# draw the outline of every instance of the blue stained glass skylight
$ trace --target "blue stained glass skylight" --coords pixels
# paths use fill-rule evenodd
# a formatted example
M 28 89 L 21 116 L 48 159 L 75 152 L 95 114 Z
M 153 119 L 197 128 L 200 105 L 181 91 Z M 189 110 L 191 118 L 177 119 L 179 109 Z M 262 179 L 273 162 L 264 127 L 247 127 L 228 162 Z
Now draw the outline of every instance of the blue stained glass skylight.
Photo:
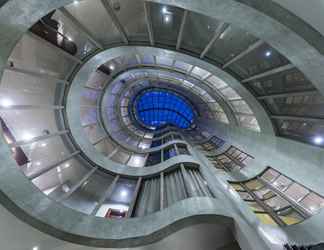
M 193 122 L 194 117 L 194 113 L 191 105 L 183 98 L 177 94 L 166 90 L 155 89 L 147 91 L 138 98 L 136 102 L 136 115 L 144 125 L 157 129 L 164 126 L 168 125 L 172 125 L 182 129 L 189 128 Z

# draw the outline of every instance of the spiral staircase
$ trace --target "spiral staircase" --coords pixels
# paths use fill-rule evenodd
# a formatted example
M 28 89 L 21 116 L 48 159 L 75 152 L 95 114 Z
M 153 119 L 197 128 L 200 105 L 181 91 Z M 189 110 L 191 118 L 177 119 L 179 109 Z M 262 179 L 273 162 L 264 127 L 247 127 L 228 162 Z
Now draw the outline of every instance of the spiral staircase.
M 127 249 L 153 249 L 282 250 L 290 246 L 314 246 L 324 241 L 324 220 L 323 153 L 324 139 L 323 34 L 319 20 L 312 18 L 302 1 L 272 1 L 202 0 L 198 1 L 140 0 L 9 0 L 0 2 L 0 74 L 0 118 L 2 133 L 0 140 L 0 215 L 1 245 L 7 250 Z M 313 11 L 322 8 L 315 3 L 308 7 Z

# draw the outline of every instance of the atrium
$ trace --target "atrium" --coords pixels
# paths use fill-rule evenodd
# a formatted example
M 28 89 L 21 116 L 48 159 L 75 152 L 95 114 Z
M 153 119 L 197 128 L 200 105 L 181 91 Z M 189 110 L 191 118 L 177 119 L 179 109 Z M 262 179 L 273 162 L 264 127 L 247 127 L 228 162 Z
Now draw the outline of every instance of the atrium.
M 0 119 L 2 135 L 0 139 L 0 250 L 170 250 L 324 250 L 324 28 L 324 1 L 281 0 L 0 0 Z

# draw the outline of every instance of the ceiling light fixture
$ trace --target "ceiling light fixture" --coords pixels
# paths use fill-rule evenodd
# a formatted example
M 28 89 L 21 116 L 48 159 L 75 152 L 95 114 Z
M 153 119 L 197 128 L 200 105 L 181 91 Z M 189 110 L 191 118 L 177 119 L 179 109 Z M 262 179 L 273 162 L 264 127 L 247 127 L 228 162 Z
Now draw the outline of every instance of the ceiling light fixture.
M 114 64 L 110 64 L 109 67 L 110 70 L 113 71 L 115 70 L 115 68 Z
M 13 104 L 12 100 L 5 98 L 6 99 L 2 99 L 1 104 L 1 106 L 5 107 L 9 107 L 13 105 Z
M 324 140 L 323 137 L 319 136 L 316 136 L 313 140 L 315 144 L 322 144 Z
M 169 13 L 168 12 L 167 7 L 165 5 L 162 9 L 162 13 L 165 14 Z
M 171 16 L 169 15 L 165 15 L 164 17 L 164 21 L 165 23 L 169 23 L 171 20 Z
M 23 140 L 26 141 L 31 141 L 29 140 L 33 139 L 34 136 L 31 134 L 27 132 L 25 132 L 22 137 Z
M 272 54 L 272 52 L 270 51 L 266 51 L 265 55 L 266 57 L 270 57 Z
M 128 193 L 126 190 L 122 190 L 124 191 L 121 191 L 121 195 L 122 197 L 126 197 Z

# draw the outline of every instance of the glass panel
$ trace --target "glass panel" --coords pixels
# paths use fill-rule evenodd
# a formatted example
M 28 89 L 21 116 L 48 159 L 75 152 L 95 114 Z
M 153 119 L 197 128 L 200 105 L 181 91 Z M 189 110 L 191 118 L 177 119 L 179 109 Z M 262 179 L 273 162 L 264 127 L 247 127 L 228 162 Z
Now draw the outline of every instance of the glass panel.
M 125 30 L 127 36 L 130 41 L 149 41 L 148 35 L 144 12 L 144 0 L 133 1 L 135 0 L 124 0 L 122 1 L 110 1 L 116 15 L 119 21 L 122 25 Z
M 136 102 L 136 109 L 137 115 L 140 119 L 142 123 L 149 127 L 158 128 L 169 125 L 173 125 L 182 128 L 188 128 L 192 124 L 194 117 L 194 112 L 191 106 L 185 99 L 178 95 L 172 92 L 159 90 L 150 90 L 141 95 Z
M 82 162 L 77 158 L 73 158 L 48 172 L 33 180 L 33 183 L 45 193 L 55 200 L 60 197 L 65 193 L 69 191 L 74 185 L 80 181 L 82 177 L 88 173 L 89 169 L 84 167 L 84 162 Z
M 128 165 L 134 167 L 142 167 L 146 164 L 145 163 L 146 156 L 142 154 L 133 154 L 127 164 Z
M 296 201 L 298 201 L 302 198 L 307 194 L 310 192 L 307 189 L 300 185 L 296 183 L 294 183 L 284 192 L 288 197 Z
M 168 147 L 164 149 L 163 150 L 163 157 L 164 161 L 165 161 L 177 155 L 176 152 L 174 145 Z
M 171 45 L 175 45 L 177 41 L 178 34 L 180 27 L 183 14 L 183 10 L 179 8 L 171 6 L 162 5 L 154 3 L 153 2 L 150 6 L 153 29 L 154 33 L 154 37 L 157 43 L 159 43 Z
M 217 61 L 224 63 L 228 61 L 238 54 L 245 50 L 257 40 L 257 39 L 245 31 L 235 27 L 231 25 L 228 30 L 219 37 L 208 52 L 206 56 Z
M 161 162 L 161 151 L 156 151 L 158 152 L 151 152 L 148 156 L 146 163 L 146 166 L 149 166 L 157 164 Z
M 214 76 L 209 77 L 207 80 L 207 81 L 210 85 L 212 88 L 216 88 L 218 89 L 223 88 L 227 86 L 228 86 L 224 81 L 217 77 L 213 75 Z
M 262 187 L 265 186 L 258 180 L 252 180 L 245 183 L 245 184 L 249 189 L 254 190 L 258 190 Z
M 312 84 L 301 72 L 296 69 L 293 69 L 282 72 L 266 77 L 249 82 L 249 87 L 258 95 L 265 95 L 283 93 L 287 93 L 291 92 L 300 91 L 312 90 L 315 88 Z
M 93 125 L 88 126 L 83 129 L 90 142 L 93 143 L 100 139 L 101 138 L 105 135 L 105 133 L 97 124 L 93 124 Z
M 269 214 L 263 213 L 256 213 L 256 215 L 261 222 L 265 224 L 272 225 L 277 225 L 277 224 L 272 218 Z
M 84 126 L 90 124 L 97 123 L 97 107 L 81 107 L 80 110 L 81 123 L 83 127 Z
M 274 186 L 281 191 L 287 188 L 292 182 L 291 180 L 286 177 L 282 175 L 272 183 L 273 185 Z
M 81 23 L 90 31 L 96 40 L 105 45 L 116 43 L 121 43 L 121 38 L 119 33 L 103 5 L 101 4 L 100 0 L 93 0 L 91 1 L 78 1 L 75 3 L 66 6 L 67 10 Z
M 97 150 L 106 156 L 107 156 L 114 151 L 114 150 L 117 146 L 113 143 L 107 138 L 106 139 L 102 141 L 95 145 L 96 150 Z
M 182 43 L 182 47 L 186 49 L 197 53 L 201 53 L 205 47 L 213 37 L 214 33 L 220 23 L 216 20 L 211 18 L 194 12 L 190 12 L 187 17 L 186 24 L 184 29 Z
M 179 153 L 179 155 L 185 154 L 186 155 L 190 155 L 189 151 L 186 145 L 182 144 L 177 144 L 178 149 Z
M 265 43 L 256 49 L 249 53 L 249 55 L 242 58 L 229 66 L 230 69 L 243 78 L 247 78 L 254 75 L 285 65 L 289 63 L 289 61 L 275 50 Z
M 81 187 L 72 194 L 64 204 L 79 211 L 84 213 L 89 214 L 93 211 L 97 203 L 104 194 L 109 186 L 112 182 L 114 178 L 113 176 L 94 173 Z
M 1 118 L 2 118 L 12 134 L 16 142 L 17 141 L 30 141 L 35 137 L 43 135 L 47 135 L 58 131 L 58 130 L 55 118 L 58 112 L 57 110 L 36 109 L 34 110 L 13 110 L 7 109 L 9 110 L 1 110 L 0 113 Z
M 318 94 L 298 96 L 291 96 L 287 97 L 275 98 L 271 100 L 264 100 L 267 106 L 270 110 L 272 114 L 279 115 L 293 115 L 300 116 L 313 117 L 324 118 L 324 97 L 318 93 Z
M 58 32 L 66 37 L 69 41 L 73 41 L 74 43 L 77 47 L 77 53 L 74 55 L 80 58 L 84 57 L 95 49 L 95 47 L 87 38 L 84 34 L 84 33 L 75 28 L 75 26 L 63 15 L 62 15 L 60 11 L 56 11 L 50 19 L 54 20 L 58 22 Z
M 61 84 L 57 84 L 57 82 L 53 80 L 46 80 L 26 74 L 5 70 L 1 80 L 0 93 L 0 105 L 4 107 L 8 107 L 12 105 L 54 105 L 56 100 L 54 95 L 55 91 L 62 89 L 63 85 Z
M 117 153 L 114 154 L 110 159 L 113 161 L 124 164 L 129 160 L 130 154 L 127 152 L 122 150 L 118 150 Z
M 292 225 L 300 222 L 304 220 L 303 219 L 296 211 L 291 208 L 288 209 L 279 213 L 278 214 L 281 220 L 283 220 L 285 224 L 290 225 Z
M 99 210 L 97 214 L 97 216 L 109 218 L 113 218 L 118 219 L 125 217 L 129 208 L 129 206 L 133 198 L 136 184 L 136 180 L 133 180 L 124 178 L 120 178 L 116 185 L 115 189 L 113 190 L 113 194 L 108 198 L 106 200 Z
M 270 182 L 271 182 L 277 177 L 280 175 L 278 172 L 273 169 L 269 168 L 261 177 Z
M 247 200 L 254 200 L 252 196 L 248 193 L 246 192 L 238 192 L 238 193 L 242 199 Z
M 21 147 L 24 152 L 27 156 L 30 162 L 29 162 L 24 170 L 26 175 L 32 174 L 53 164 L 63 159 L 71 154 L 70 150 L 65 144 L 61 136 L 57 136 L 48 139 L 22 146 Z
M 51 48 L 46 45 L 46 41 L 36 39 L 29 35 L 24 35 L 18 43 L 14 49 L 11 55 L 9 60 L 13 62 L 13 67 L 29 70 L 36 72 L 48 74 L 52 76 L 57 77 L 64 79 L 69 72 L 71 72 L 72 68 L 75 66 L 75 62 L 65 57 L 58 53 L 56 49 Z
M 96 106 L 97 104 L 97 102 L 101 93 L 100 91 L 84 88 L 81 92 L 81 96 L 80 105 L 83 106 Z
M 237 100 L 239 101 L 231 101 L 231 104 L 234 108 L 235 112 L 237 112 L 245 114 L 253 114 L 252 110 L 250 108 L 246 102 L 242 100 Z
M 324 207 L 324 199 L 318 195 L 314 193 L 312 193 L 308 195 L 300 202 L 301 205 L 310 211 L 310 212 L 315 213 L 321 208 Z
M 263 212 L 264 210 L 257 202 L 251 201 L 253 202 L 247 201 L 246 203 L 248 204 L 253 211 L 254 212 Z
M 324 134 L 324 127 L 322 123 L 318 123 L 307 121 L 296 121 L 280 120 L 276 120 L 275 122 L 279 129 L 281 135 L 284 136 L 301 141 L 309 143 L 314 144 L 314 139 L 317 135 Z
M 276 196 L 267 200 L 265 200 L 265 203 L 269 206 L 273 208 L 275 210 L 276 210 L 289 206 L 290 204 L 289 202 L 279 196 Z
M 221 92 L 225 97 L 225 98 L 229 100 L 234 99 L 241 99 L 241 98 L 237 93 L 236 91 L 229 87 L 228 88 L 221 90 Z

